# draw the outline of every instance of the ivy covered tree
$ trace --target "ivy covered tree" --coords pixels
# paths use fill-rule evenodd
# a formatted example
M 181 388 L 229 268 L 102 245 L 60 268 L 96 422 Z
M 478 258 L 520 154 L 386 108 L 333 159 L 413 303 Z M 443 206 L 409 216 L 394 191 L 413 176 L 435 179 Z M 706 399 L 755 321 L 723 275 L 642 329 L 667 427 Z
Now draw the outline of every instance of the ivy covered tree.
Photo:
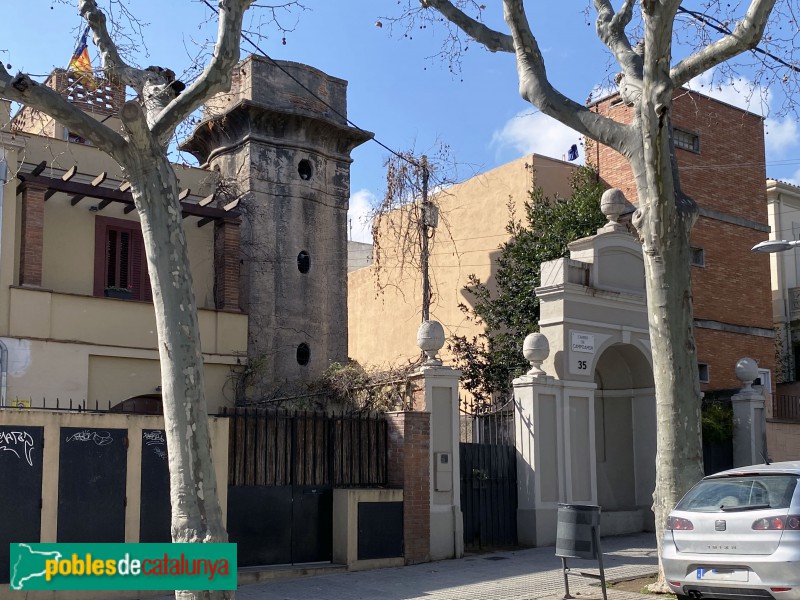
M 469 339 L 465 336 L 454 336 L 449 343 L 459 369 L 463 370 L 462 385 L 481 403 L 504 402 L 510 397 L 513 379 L 530 368 L 522 355 L 523 340 L 529 333 L 538 331 L 540 305 L 534 290 L 540 285 L 541 263 L 567 256 L 569 242 L 594 234 L 607 221 L 600 210 L 600 197 L 604 189 L 595 172 L 587 167 L 580 167 L 571 180 L 572 198 L 546 197 L 542 189 L 537 187 L 532 193 L 530 201 L 525 203 L 525 221 L 518 220 L 510 202 L 509 207 L 511 215 L 506 230 L 513 237 L 501 246 L 493 286 L 471 274 L 465 290 L 474 298 L 473 307 L 462 304 L 458 305 L 466 316 L 483 327 L 483 332 Z

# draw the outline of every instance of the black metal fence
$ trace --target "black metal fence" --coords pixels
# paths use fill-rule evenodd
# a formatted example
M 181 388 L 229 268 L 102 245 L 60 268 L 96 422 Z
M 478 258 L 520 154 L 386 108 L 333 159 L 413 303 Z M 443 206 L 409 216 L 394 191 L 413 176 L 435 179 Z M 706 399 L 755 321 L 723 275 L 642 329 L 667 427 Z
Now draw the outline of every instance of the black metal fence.
M 74 400 L 70 398 L 57 398 L 53 399 L 40 398 L 42 399 L 21 398 L 7 399 L 5 407 L 0 407 L 5 409 L 44 410 L 53 410 L 83 412 L 109 412 L 112 408 L 110 401 L 103 403 L 98 401 L 90 402 L 86 400 Z
M 795 422 L 800 422 L 800 396 L 781 395 L 773 397 L 773 418 L 778 419 Z
M 223 411 L 222 416 L 230 417 L 229 485 L 327 485 L 336 487 L 365 486 L 382 486 L 387 484 L 388 425 L 384 415 L 353 413 L 332 414 L 304 411 L 298 412 L 240 407 Z
M 514 409 L 512 400 L 499 407 L 476 402 L 474 399 L 462 399 L 460 401 L 460 443 L 476 443 L 514 446 L 515 442 L 514 415 Z
M 461 504 L 463 515 L 465 547 L 482 548 L 512 546 L 516 544 L 516 520 L 517 498 L 514 406 L 512 400 L 500 406 L 461 399 L 460 404 L 460 464 Z

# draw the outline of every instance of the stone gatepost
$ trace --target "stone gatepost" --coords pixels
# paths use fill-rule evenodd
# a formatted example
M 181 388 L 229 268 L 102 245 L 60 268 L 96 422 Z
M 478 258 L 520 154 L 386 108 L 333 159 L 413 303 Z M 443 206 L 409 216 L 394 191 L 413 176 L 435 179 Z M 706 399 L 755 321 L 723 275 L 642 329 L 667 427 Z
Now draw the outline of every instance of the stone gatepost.
M 546 374 L 540 366 L 549 355 L 549 342 L 543 334 L 533 333 L 525 339 L 523 353 L 532 366 L 527 374 L 514 380 L 515 430 L 517 457 L 518 502 L 517 521 L 518 540 L 521 545 L 538 546 L 554 545 L 556 538 L 557 507 L 559 502 L 582 504 L 597 504 L 594 410 L 594 392 L 596 387 L 594 383 L 560 381 Z
M 733 410 L 734 427 L 733 440 L 733 467 L 745 466 L 765 462 L 766 458 L 766 437 L 765 400 L 763 394 L 752 387 L 752 383 L 758 376 L 758 366 L 755 360 L 745 357 L 738 361 L 735 368 L 736 375 L 743 385 L 740 391 L 731 398 Z
M 430 413 L 430 448 L 428 460 L 430 468 L 430 555 L 432 560 L 463 557 L 463 517 L 460 505 L 459 416 L 458 383 L 462 372 L 443 365 L 437 354 L 444 344 L 445 336 L 442 325 L 436 321 L 424 321 L 418 330 L 417 343 L 426 356 L 424 363 L 411 378 L 414 390 L 413 409 Z

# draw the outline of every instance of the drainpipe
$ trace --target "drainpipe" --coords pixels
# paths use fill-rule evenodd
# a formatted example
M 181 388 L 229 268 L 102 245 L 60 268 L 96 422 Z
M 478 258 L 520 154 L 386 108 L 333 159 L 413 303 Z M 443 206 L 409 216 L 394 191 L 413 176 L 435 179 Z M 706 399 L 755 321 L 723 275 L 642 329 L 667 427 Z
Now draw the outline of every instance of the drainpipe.
M 0 407 L 6 406 L 8 359 L 8 350 L 4 343 L 0 339 Z M 0 254 L 2 251 L 3 211 L 4 188 L 7 181 L 7 164 L 4 151 L 0 150 Z
M 4 407 L 7 406 L 6 398 L 7 392 L 8 353 L 6 345 L 0 339 L 0 407 Z

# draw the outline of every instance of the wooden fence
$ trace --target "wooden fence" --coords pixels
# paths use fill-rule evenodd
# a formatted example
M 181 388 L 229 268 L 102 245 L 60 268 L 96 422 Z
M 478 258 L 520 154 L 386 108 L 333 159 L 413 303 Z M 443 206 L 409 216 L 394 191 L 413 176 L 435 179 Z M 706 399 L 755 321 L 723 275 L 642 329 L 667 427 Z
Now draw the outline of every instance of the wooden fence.
M 326 485 L 336 487 L 371 487 L 387 485 L 387 472 L 388 427 L 384 416 L 346 413 L 336 415 L 317 412 L 294 412 L 282 410 L 246 408 L 242 407 L 224 411 L 222 416 L 230 417 L 229 485 Z
M 773 398 L 773 418 L 789 421 L 800 422 L 800 396 L 780 395 Z

